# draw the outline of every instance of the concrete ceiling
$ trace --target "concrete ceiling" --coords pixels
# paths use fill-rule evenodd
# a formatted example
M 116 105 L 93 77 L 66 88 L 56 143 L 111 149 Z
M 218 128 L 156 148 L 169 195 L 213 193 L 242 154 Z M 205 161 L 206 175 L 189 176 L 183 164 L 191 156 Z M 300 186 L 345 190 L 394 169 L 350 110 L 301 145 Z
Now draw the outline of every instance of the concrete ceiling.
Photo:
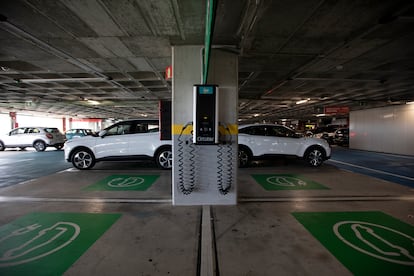
M 158 100 L 171 100 L 171 82 L 164 77 L 165 68 L 171 64 L 171 46 L 204 44 L 205 0 L 1 0 L 0 5 L 0 111 L 37 112 L 76 117 L 103 118 L 137 118 L 143 116 L 158 117 Z M 403 103 L 414 100 L 414 1 L 286 0 L 218 0 L 217 4 L 213 43 L 213 47 L 239 54 L 239 118 L 244 121 L 273 121 L 284 118 L 309 120 L 324 112 L 324 107 L 348 107 L 353 110 Z M 27 83 L 26 79 L 63 79 L 67 80 Z M 310 99 L 306 104 L 295 104 L 301 99 Z M 98 106 L 87 100 L 98 101 Z

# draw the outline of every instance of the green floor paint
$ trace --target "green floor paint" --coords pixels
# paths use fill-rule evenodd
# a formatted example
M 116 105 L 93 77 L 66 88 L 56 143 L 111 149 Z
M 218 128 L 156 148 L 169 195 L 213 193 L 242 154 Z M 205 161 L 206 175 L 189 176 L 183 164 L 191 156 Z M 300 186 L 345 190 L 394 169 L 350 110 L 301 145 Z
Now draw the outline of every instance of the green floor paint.
M 306 179 L 302 176 L 293 174 L 253 174 L 252 176 L 256 181 L 258 183 L 266 190 L 297 190 L 318 189 L 330 189 L 314 181 Z
M 414 275 L 414 227 L 381 212 L 297 212 L 291 214 L 317 239 L 347 268 L 355 275 Z
M 19 218 L 8 224 L 0 227 L 0 275 L 29 275 L 33 276 L 38 275 L 61 275 L 94 243 L 120 216 L 120 214 L 95 214 L 73 213 L 32 213 Z
M 159 177 L 159 175 L 113 175 L 101 180 L 96 183 L 89 186 L 84 189 L 90 191 L 94 190 L 115 191 L 133 190 L 138 191 L 144 191 L 148 189 Z

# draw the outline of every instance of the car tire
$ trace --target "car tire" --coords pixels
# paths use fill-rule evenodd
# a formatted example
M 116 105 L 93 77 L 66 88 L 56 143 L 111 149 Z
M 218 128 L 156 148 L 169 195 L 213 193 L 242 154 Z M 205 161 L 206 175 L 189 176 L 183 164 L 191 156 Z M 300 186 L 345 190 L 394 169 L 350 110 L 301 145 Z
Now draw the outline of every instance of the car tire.
M 46 150 L 46 143 L 40 140 L 36 141 L 33 144 L 33 146 L 37 152 L 41 152 Z
M 155 157 L 156 163 L 159 168 L 164 169 L 171 169 L 173 160 L 172 159 L 172 151 L 171 147 L 164 147 L 160 149 L 159 149 L 156 154 Z
M 304 158 L 307 163 L 312 167 L 316 167 L 320 166 L 324 162 L 326 154 L 324 150 L 322 148 L 318 147 L 310 147 L 305 153 Z
M 61 150 L 62 149 L 64 145 L 62 144 L 57 144 L 59 145 L 55 145 L 55 147 L 57 150 Z
M 71 161 L 74 167 L 80 170 L 86 170 L 90 169 L 94 166 L 96 162 L 95 158 L 93 154 L 90 150 L 82 148 L 78 149 L 76 149 L 73 153 L 71 159 Z
M 0 141 L 0 151 L 4 151 L 5 150 L 5 146 L 4 146 L 3 142 Z
M 250 165 L 252 157 L 252 155 L 251 151 L 248 147 L 239 145 L 238 154 L 238 164 L 240 168 L 248 167 Z

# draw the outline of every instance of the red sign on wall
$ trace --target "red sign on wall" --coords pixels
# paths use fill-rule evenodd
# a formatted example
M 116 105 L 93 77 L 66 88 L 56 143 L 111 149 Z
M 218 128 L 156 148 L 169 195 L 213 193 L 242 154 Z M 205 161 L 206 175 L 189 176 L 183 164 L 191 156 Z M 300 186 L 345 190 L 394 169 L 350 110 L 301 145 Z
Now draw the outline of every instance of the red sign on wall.
M 349 107 L 344 106 L 342 107 L 325 107 L 324 109 L 324 113 L 327 114 L 348 114 L 349 112 Z
M 169 66 L 165 69 L 165 78 L 166 80 L 171 79 L 172 79 L 172 67 L 171 65 Z

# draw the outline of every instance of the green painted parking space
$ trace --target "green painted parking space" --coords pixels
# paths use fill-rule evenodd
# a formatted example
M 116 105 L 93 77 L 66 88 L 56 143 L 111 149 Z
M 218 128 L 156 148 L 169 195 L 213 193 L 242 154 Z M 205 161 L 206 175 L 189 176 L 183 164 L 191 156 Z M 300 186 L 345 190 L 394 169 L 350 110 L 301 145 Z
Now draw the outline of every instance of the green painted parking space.
M 319 189 L 330 189 L 321 184 L 311 180 L 307 179 L 302 176 L 294 174 L 253 174 L 252 176 L 256 181 L 259 184 L 266 190 L 298 190 Z
M 92 190 L 115 191 L 131 190 L 138 191 L 144 191 L 148 189 L 159 177 L 159 175 L 112 175 L 95 183 L 85 188 L 84 190 L 92 191 Z
M 382 212 L 297 212 L 292 215 L 347 268 L 355 275 L 414 275 L 414 227 Z
M 72 213 L 32 213 L 19 218 L 8 224 L 0 227 L 0 275 L 29 275 L 33 276 L 40 275 L 61 275 L 122 215 L 118 214 L 94 214 Z

